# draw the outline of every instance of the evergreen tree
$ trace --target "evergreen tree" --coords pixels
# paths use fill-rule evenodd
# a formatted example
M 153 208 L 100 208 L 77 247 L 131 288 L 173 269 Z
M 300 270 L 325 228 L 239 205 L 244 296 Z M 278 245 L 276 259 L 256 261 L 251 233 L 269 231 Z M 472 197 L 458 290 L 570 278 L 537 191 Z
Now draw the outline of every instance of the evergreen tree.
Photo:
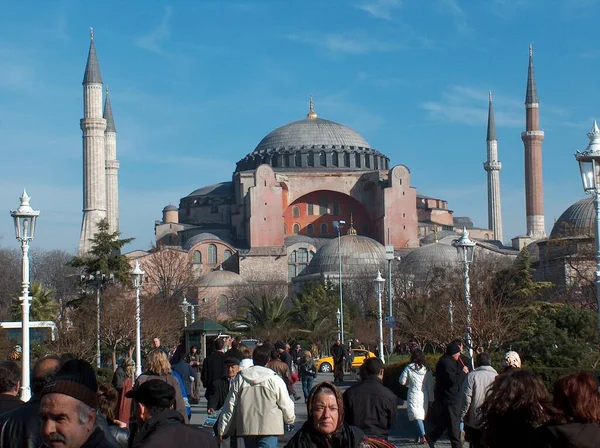
M 517 263 L 516 270 L 510 276 L 506 284 L 506 289 L 501 285 L 510 300 L 516 303 L 524 303 L 539 298 L 543 293 L 547 292 L 553 287 L 553 283 L 549 282 L 536 282 L 533 278 L 531 267 L 531 256 L 527 249 L 528 248 L 524 248 L 517 259 Z
M 89 255 L 77 256 L 72 259 L 69 264 L 74 267 L 83 268 L 85 274 L 94 275 L 99 272 L 105 275 L 114 275 L 115 279 L 121 282 L 128 282 L 131 267 L 126 257 L 121 254 L 121 249 L 127 244 L 134 240 L 134 238 L 120 238 L 121 232 L 109 232 L 109 225 L 107 219 L 103 219 L 98 224 L 98 231 L 91 240 L 91 249 Z

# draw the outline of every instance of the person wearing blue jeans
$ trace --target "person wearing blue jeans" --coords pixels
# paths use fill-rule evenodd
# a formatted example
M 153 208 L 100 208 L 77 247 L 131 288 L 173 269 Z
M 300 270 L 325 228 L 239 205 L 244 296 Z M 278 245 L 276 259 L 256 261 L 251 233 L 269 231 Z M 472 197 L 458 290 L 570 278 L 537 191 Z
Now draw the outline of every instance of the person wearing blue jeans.
M 244 439 L 244 446 L 247 448 L 278 448 L 278 436 L 245 436 Z
M 316 363 L 315 362 L 310 351 L 305 351 L 303 356 L 300 360 L 298 368 L 298 374 L 302 382 L 302 388 L 305 401 L 307 400 L 309 396 L 313 386 L 314 378 L 316 377 L 317 373 Z

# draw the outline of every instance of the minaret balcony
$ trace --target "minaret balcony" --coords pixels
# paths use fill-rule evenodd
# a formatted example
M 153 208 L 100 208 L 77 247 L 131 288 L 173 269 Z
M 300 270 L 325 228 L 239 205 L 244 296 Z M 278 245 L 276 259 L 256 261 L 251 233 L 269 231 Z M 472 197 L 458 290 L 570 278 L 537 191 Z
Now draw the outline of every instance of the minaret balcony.
M 485 171 L 500 171 L 502 167 L 502 166 L 501 162 L 495 161 L 491 161 L 493 162 L 486 162 L 484 163 L 484 167 Z

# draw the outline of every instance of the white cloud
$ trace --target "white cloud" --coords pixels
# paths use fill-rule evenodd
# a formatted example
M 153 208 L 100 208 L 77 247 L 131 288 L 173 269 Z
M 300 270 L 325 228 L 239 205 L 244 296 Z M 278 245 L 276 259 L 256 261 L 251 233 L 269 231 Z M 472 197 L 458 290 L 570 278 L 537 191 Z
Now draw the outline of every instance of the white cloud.
M 309 44 L 323 49 L 331 53 L 342 54 L 362 54 L 388 52 L 400 51 L 403 47 L 400 45 L 371 38 L 364 36 L 352 36 L 336 33 L 318 35 L 313 33 L 309 34 L 299 34 L 289 34 L 285 37 L 290 41 Z
M 444 10 L 448 12 L 452 19 L 454 26 L 457 31 L 462 34 L 468 34 L 472 31 L 467 22 L 467 17 L 466 13 L 460 6 L 458 0 L 441 0 L 441 4 Z
M 379 19 L 388 20 L 392 20 L 392 11 L 397 8 L 401 6 L 400 0 L 371 0 L 367 1 L 362 1 L 355 5 L 358 9 L 362 10 L 368 13 L 375 18 Z
M 170 20 L 172 13 L 172 8 L 166 4 L 164 7 L 164 12 L 160 22 L 157 27 L 147 34 L 138 38 L 135 42 L 137 46 L 157 54 L 164 54 L 164 50 L 162 46 L 164 42 L 170 35 Z

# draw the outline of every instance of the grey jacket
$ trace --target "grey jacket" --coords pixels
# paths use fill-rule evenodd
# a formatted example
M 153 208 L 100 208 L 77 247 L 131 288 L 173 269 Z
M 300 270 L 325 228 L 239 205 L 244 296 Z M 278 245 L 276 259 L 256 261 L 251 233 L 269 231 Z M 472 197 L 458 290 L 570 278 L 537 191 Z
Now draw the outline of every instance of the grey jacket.
M 481 366 L 469 373 L 462 386 L 461 397 L 461 416 L 466 425 L 473 428 L 479 428 L 481 419 L 478 412 L 485 399 L 488 390 L 498 374 L 496 370 L 490 366 Z

